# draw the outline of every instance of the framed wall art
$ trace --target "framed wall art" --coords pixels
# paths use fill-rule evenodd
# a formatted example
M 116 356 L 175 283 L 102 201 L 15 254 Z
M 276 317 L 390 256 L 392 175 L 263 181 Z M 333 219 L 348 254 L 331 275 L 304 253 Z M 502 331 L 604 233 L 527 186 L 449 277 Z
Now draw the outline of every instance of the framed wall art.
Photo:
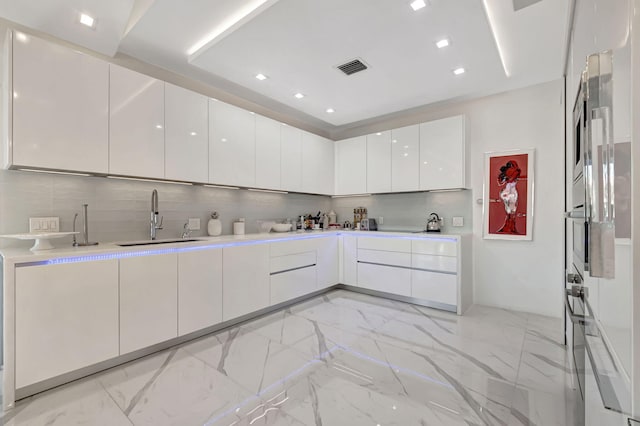
M 485 167 L 483 203 L 483 222 L 484 230 L 483 235 L 485 239 L 526 240 L 532 240 L 532 236 L 534 193 L 534 149 L 524 149 L 499 152 L 491 152 L 485 153 Z

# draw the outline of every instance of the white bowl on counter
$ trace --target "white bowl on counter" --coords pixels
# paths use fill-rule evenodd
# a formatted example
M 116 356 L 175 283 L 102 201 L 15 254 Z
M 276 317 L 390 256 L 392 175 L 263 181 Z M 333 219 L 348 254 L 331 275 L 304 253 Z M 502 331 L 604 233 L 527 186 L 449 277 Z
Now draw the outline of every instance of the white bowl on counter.
M 292 224 L 288 223 L 289 224 L 277 223 L 275 224 L 273 224 L 272 229 L 274 232 L 289 232 L 291 229 L 292 228 Z

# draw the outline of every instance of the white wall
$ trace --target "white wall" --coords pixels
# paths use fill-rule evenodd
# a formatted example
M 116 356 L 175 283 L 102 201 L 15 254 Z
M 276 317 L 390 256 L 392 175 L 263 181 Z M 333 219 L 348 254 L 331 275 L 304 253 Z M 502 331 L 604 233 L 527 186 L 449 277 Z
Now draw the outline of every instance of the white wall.
M 553 82 L 495 96 L 471 103 L 468 108 L 469 140 L 471 147 L 471 177 L 474 198 L 482 198 L 483 167 L 483 156 L 485 152 L 518 148 L 535 148 L 535 170 L 533 238 L 531 242 L 487 240 L 482 240 L 482 206 L 476 205 L 474 212 L 474 276 L 475 302 L 558 317 L 563 313 L 562 293 L 564 284 L 563 276 L 564 262 L 563 240 L 564 232 L 564 138 L 562 80 Z

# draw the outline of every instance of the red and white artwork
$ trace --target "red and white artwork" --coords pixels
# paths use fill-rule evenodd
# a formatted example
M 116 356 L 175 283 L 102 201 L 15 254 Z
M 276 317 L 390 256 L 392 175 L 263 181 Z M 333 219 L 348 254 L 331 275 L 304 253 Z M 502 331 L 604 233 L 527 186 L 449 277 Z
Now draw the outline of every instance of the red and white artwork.
M 484 237 L 490 239 L 532 240 L 533 188 L 533 150 L 520 150 L 495 153 L 486 153 L 485 158 Z

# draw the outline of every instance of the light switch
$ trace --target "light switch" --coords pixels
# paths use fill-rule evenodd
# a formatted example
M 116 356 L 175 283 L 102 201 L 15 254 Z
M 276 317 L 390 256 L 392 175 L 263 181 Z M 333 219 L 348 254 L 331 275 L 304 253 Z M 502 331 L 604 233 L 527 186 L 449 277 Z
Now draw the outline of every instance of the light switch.
M 59 232 L 59 217 L 34 217 L 29 219 L 29 232 Z
M 463 227 L 464 225 L 464 218 L 462 217 L 453 217 L 452 220 L 452 226 L 457 227 Z

